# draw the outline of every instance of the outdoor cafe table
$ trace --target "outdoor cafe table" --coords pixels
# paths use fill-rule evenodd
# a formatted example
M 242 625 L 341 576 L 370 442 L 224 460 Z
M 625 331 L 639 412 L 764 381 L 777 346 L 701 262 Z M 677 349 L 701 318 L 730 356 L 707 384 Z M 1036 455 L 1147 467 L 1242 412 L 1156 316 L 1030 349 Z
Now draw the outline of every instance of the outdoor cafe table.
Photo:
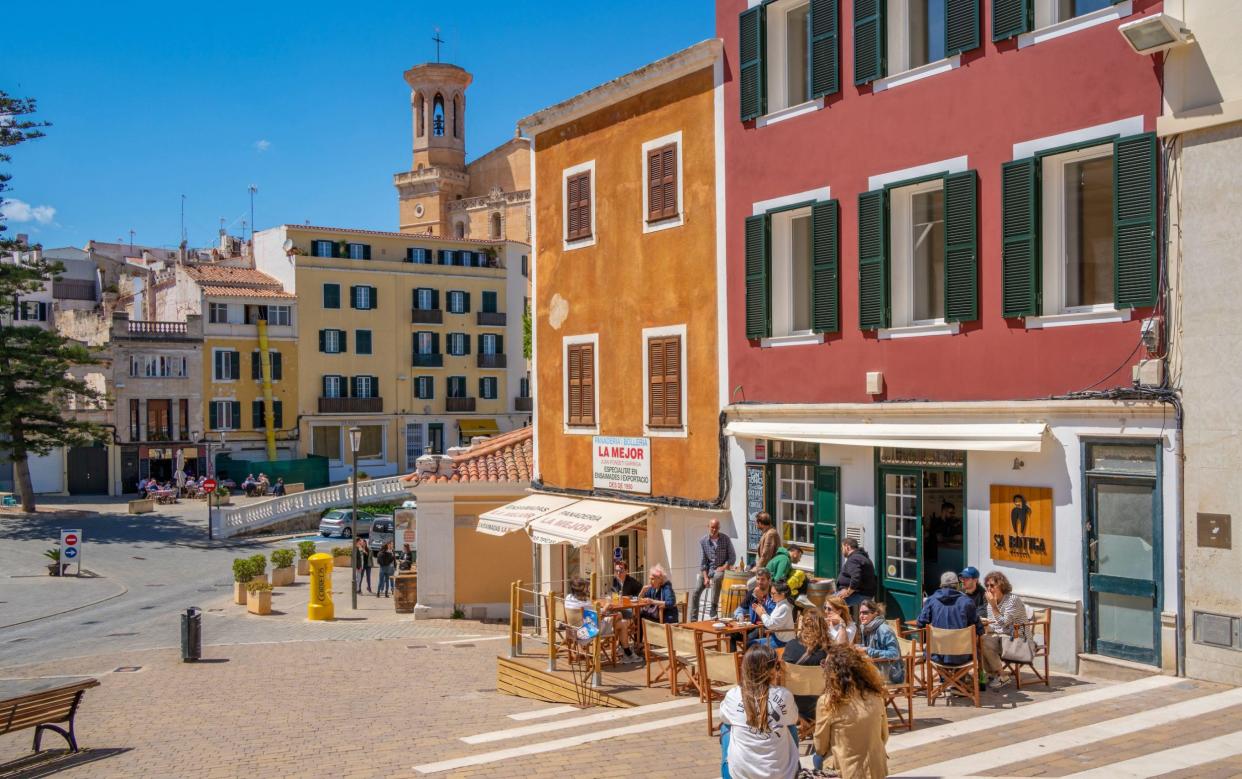
M 688 622 L 674 627 L 693 631 L 695 639 L 696 654 L 701 656 L 704 641 L 709 638 L 714 639 L 717 651 L 721 650 L 721 643 L 725 638 L 736 635 L 742 638 L 743 646 L 745 642 L 745 636 L 749 631 L 761 627 L 757 624 L 744 622 L 725 623 L 725 627 L 719 628 L 715 626 L 720 622 L 713 620 L 702 620 L 704 621 Z M 714 696 L 710 683 L 691 674 L 691 680 L 700 693 L 700 697 L 709 696 Z
M 162 504 L 169 503 L 173 503 L 177 502 L 177 495 L 176 490 L 156 490 L 148 492 L 149 497 L 153 497 L 157 502 Z

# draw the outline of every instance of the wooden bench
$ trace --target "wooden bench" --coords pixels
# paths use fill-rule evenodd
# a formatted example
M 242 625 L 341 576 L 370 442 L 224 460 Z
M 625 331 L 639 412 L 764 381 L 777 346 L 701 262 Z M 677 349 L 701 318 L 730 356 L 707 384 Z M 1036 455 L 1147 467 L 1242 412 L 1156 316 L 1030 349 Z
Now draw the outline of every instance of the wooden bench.
M 67 679 L 41 680 L 36 679 L 4 681 L 0 682 L 0 736 L 30 728 L 35 728 L 33 750 L 39 752 L 43 730 L 54 731 L 66 739 L 72 752 L 79 751 L 74 731 L 74 719 L 85 690 L 100 685 L 97 679 L 85 677 Z M 67 723 L 67 729 L 60 727 L 58 723 Z

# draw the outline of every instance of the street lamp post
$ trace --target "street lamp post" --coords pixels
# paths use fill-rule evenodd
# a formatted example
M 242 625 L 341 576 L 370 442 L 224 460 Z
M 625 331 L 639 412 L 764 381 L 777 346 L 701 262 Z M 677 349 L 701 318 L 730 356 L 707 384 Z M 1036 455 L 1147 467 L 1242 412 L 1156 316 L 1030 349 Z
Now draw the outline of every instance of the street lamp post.
M 207 461 L 207 466 L 205 476 L 214 478 L 215 474 L 214 463 L 212 456 L 212 445 L 210 439 L 204 436 L 204 442 L 206 446 Z M 213 505 L 213 497 L 214 493 L 207 494 L 208 510 L 208 537 L 209 541 L 214 540 Z M 226 435 L 224 430 L 219 431 L 220 447 L 224 447 Z M 192 435 L 197 440 L 197 432 Z
M 357 565 L 358 561 L 357 542 L 357 497 L 358 483 L 357 456 L 360 445 L 361 430 L 357 427 L 352 427 L 348 430 L 351 453 L 352 479 L 351 537 L 354 546 L 351 550 L 351 600 L 353 609 L 357 610 L 357 597 L 359 584 Z

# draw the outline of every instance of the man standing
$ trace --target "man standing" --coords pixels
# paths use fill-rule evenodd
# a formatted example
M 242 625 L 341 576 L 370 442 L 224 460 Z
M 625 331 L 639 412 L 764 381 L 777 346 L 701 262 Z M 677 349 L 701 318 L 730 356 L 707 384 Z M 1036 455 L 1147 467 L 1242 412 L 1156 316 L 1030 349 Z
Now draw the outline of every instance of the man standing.
M 701 551 L 701 572 L 699 584 L 690 603 L 690 621 L 697 621 L 700 616 L 705 619 L 715 618 L 717 614 L 719 594 L 725 571 L 737 561 L 730 537 L 720 534 L 720 521 L 713 517 L 709 523 L 709 532 L 699 540 Z M 700 614 L 700 602 L 705 590 L 710 591 L 708 607 Z
M 755 521 L 762 534 L 757 544 L 755 565 L 750 569 L 753 574 L 758 574 L 759 571 L 767 569 L 767 565 L 775 554 L 777 549 L 782 546 L 779 534 L 774 527 L 772 519 L 769 513 L 765 511 L 761 511 L 756 516 Z M 756 580 L 753 575 L 747 583 L 747 590 L 753 589 Z
M 877 591 L 877 581 L 874 565 L 865 550 L 861 549 L 856 539 L 847 537 L 841 544 L 842 553 L 845 558 L 837 582 L 837 596 L 842 598 L 854 612 L 864 600 L 874 598 Z

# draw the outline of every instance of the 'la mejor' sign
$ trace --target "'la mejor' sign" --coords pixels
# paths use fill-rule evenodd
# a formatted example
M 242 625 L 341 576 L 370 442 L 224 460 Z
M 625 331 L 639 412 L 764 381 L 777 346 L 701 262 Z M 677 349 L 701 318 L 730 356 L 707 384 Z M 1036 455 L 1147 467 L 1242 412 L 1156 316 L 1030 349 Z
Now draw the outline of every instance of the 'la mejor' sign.
M 601 489 L 651 494 L 650 439 L 643 437 L 628 437 L 594 436 L 593 441 L 593 484 L 596 489 Z

